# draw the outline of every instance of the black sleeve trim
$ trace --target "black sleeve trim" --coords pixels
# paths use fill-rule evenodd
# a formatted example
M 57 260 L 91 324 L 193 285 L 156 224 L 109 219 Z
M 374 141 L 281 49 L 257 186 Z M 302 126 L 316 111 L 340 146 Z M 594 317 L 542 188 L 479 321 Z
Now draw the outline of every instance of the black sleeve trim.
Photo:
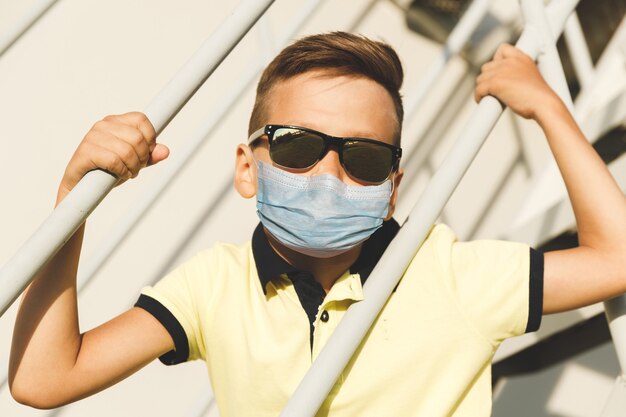
M 530 261 L 529 292 L 529 315 L 527 325 L 525 332 L 533 332 L 539 329 L 541 323 L 543 312 L 543 287 L 544 265 L 544 254 L 530 247 Z
M 142 293 L 134 306 L 144 309 L 151 314 L 164 326 L 171 336 L 175 344 L 175 349 L 164 354 L 159 359 L 164 365 L 173 365 L 187 361 L 189 356 L 189 346 L 186 334 L 182 326 L 173 314 L 164 306 L 158 301 Z

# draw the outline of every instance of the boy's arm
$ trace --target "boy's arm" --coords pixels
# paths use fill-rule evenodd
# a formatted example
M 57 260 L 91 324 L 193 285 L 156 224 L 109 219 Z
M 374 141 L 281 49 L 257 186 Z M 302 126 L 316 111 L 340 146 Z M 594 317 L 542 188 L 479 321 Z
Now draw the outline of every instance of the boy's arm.
M 9 382 L 12 394 L 17 401 L 39 408 L 52 408 L 85 397 L 120 381 L 162 354 L 174 348 L 174 344 L 166 329 L 152 316 L 140 308 L 133 308 L 104 324 L 83 334 L 79 331 L 76 278 L 84 229 L 84 224 L 35 278 L 23 295 L 15 324 L 9 367 Z M 130 113 L 118 116 L 110 116 L 95 124 L 83 140 L 69 163 L 59 188 L 57 205 L 86 173 L 93 169 L 105 169 L 120 178 L 120 182 L 136 176 L 141 168 L 158 162 L 168 156 L 168 149 L 162 145 L 156 145 L 154 130 L 145 116 L 139 113 Z
M 488 94 L 496 97 L 519 115 L 536 120 L 543 130 L 566 185 L 577 223 L 579 246 L 572 249 L 549 252 L 545 253 L 544 272 L 544 313 L 551 313 L 573 309 L 611 298 L 626 292 L 626 200 L 604 163 L 586 139 L 563 103 L 544 81 L 530 58 L 511 45 L 502 45 L 496 53 L 494 60 L 484 65 L 481 74 L 477 79 L 476 96 L 477 100 Z

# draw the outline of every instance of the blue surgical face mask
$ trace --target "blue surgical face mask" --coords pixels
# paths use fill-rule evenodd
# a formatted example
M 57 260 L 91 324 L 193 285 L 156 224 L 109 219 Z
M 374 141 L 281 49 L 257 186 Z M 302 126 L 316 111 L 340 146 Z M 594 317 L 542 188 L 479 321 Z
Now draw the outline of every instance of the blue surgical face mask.
M 263 225 L 280 243 L 293 250 L 312 257 L 326 258 L 338 255 L 349 250 L 365 240 L 381 226 L 388 213 L 390 198 L 392 191 L 392 181 L 388 180 L 377 186 L 349 186 L 334 176 L 327 174 L 315 176 L 307 176 L 291 173 L 262 162 L 258 162 L 257 213 Z

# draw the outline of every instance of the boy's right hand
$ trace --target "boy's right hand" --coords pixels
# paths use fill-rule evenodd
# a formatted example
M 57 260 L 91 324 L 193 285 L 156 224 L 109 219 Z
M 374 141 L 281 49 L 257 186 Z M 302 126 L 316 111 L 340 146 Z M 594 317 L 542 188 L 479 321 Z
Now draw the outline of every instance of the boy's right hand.
M 76 150 L 67 166 L 59 188 L 57 203 L 61 201 L 75 186 L 87 172 L 96 169 L 102 169 L 116 176 L 119 180 L 117 186 L 128 179 L 136 177 L 143 167 L 153 165 L 167 158 L 169 154 L 169 150 L 165 145 L 156 143 L 156 131 L 144 113 L 136 112 L 131 112 L 120 115 L 111 115 L 95 123 L 86 135 Z

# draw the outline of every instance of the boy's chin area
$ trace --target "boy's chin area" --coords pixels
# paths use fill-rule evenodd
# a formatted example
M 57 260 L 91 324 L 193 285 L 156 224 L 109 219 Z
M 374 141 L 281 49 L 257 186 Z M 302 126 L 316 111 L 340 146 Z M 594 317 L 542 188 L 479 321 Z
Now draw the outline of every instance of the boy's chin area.
M 294 267 L 301 270 L 311 272 L 315 278 L 327 292 L 337 278 L 338 279 L 356 261 L 360 254 L 363 242 L 350 249 L 335 256 L 327 257 L 316 257 L 304 254 L 289 248 L 284 245 L 279 241 L 265 228 L 263 229 L 272 248 L 281 258 Z
M 362 244 L 366 241 L 361 242 L 354 247 L 336 254 L 332 254 L 328 256 L 317 256 L 298 251 L 287 246 L 282 243 L 275 237 L 271 233 L 271 232 L 264 227 L 263 229 L 270 244 L 276 253 L 277 253 L 284 259 L 289 262 L 289 259 L 296 259 L 301 258 L 309 260 L 309 259 L 313 262 L 323 262 L 327 260 L 336 260 L 345 257 L 349 257 L 350 252 L 356 252 L 358 257 Z

